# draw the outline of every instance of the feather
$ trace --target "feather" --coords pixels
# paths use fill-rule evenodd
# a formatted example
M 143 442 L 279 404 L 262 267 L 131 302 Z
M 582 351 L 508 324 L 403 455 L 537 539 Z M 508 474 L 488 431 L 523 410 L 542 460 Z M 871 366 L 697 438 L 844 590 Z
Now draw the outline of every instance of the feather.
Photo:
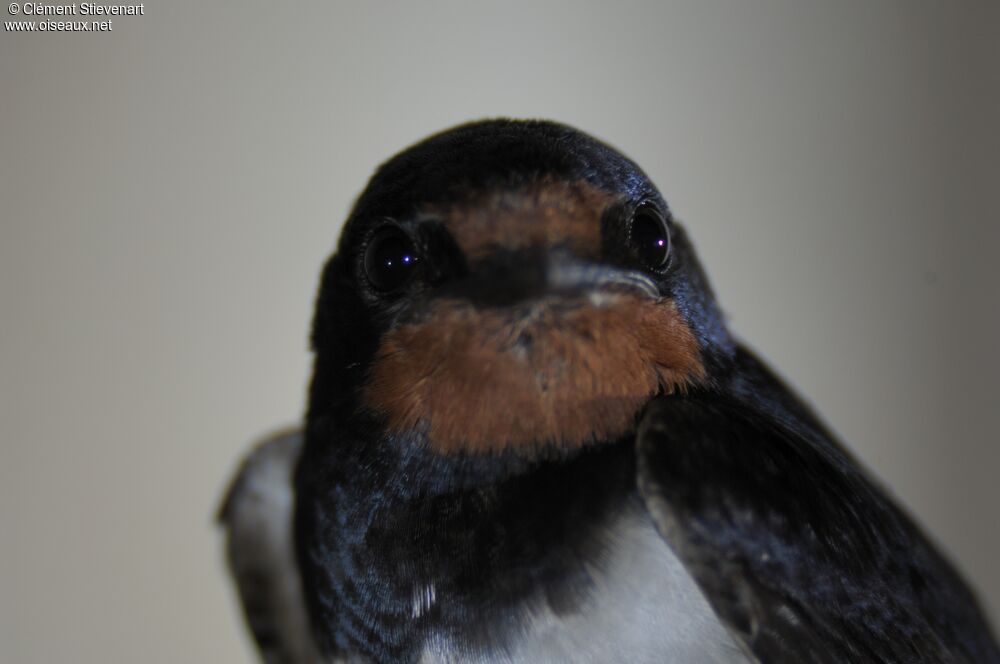
M 747 402 L 716 394 L 654 401 L 643 418 L 637 438 L 639 487 L 658 529 L 694 577 L 719 616 L 762 664 L 855 662 L 904 663 L 999 663 L 1000 655 L 973 597 L 960 578 L 914 525 L 832 440 Z
M 292 476 L 302 447 L 302 435 L 297 430 L 272 436 L 255 447 L 241 465 L 223 503 L 218 519 L 226 534 L 227 562 L 237 589 L 247 623 L 267 664 L 318 664 L 325 661 L 320 654 L 312 636 L 295 555 L 292 530 L 294 502 Z

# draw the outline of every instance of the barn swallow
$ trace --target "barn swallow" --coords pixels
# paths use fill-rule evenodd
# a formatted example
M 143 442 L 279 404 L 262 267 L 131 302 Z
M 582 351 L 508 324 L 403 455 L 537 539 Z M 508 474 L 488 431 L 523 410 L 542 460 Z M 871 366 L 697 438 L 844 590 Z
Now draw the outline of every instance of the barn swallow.
M 614 149 L 570 127 L 548 122 L 496 120 L 469 124 L 432 136 L 381 165 L 356 203 L 321 279 L 311 337 L 315 361 L 304 428 L 261 445 L 244 463 L 222 509 L 231 566 L 250 627 L 267 662 L 475 663 L 526 662 L 730 663 L 937 662 L 999 663 L 1000 652 L 969 588 L 911 520 L 845 450 L 803 402 L 730 333 L 691 245 L 660 193 L 638 166 Z

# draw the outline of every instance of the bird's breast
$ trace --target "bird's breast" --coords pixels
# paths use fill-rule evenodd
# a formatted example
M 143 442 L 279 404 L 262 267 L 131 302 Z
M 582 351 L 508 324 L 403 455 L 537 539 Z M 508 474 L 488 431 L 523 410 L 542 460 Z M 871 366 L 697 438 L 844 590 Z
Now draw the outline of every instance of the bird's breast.
M 557 663 L 612 662 L 699 664 L 744 663 L 750 661 L 717 617 L 679 560 L 659 536 L 645 512 L 637 505 L 616 516 L 601 536 L 603 540 L 594 559 L 582 561 L 576 589 L 579 598 L 568 607 L 544 592 L 524 600 L 500 618 L 491 617 L 492 624 L 482 622 L 479 616 L 471 615 L 462 632 L 429 632 L 419 661 L 425 664 L 472 662 L 479 664 L 545 662 Z M 414 598 L 414 611 L 425 611 L 440 599 L 431 587 Z M 504 633 L 490 645 L 491 632 Z

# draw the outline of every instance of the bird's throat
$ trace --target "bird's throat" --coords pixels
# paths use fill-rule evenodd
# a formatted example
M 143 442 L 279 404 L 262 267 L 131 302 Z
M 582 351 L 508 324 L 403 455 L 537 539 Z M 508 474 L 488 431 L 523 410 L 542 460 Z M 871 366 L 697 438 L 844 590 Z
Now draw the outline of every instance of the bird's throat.
M 527 314 L 500 308 L 477 308 L 457 300 L 440 300 L 422 320 L 400 326 L 384 335 L 362 394 L 365 407 L 386 419 L 390 433 L 425 431 L 430 447 L 441 454 L 517 452 L 527 456 L 547 447 L 576 448 L 595 441 L 616 440 L 634 429 L 636 415 L 652 395 L 686 390 L 705 378 L 697 340 L 673 303 L 614 293 L 598 304 L 588 302 L 573 306 L 539 306 Z

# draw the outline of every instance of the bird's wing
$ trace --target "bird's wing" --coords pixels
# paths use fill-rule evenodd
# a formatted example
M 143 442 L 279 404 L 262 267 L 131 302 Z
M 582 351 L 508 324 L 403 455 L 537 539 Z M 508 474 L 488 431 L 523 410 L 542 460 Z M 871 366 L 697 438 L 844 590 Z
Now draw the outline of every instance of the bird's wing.
M 857 662 L 926 662 L 999 663 L 1000 653 L 971 594 L 954 571 L 907 518 L 834 442 L 733 399 L 688 397 L 654 400 L 641 421 L 637 440 L 639 486 L 657 528 L 688 569 L 722 620 L 762 664 Z
M 326 661 L 320 656 L 312 636 L 295 555 L 292 529 L 294 500 L 292 477 L 302 446 L 302 434 L 296 431 L 273 436 L 257 446 L 243 462 L 232 483 L 219 513 L 219 521 L 225 530 L 227 560 L 243 606 L 246 620 L 266 664 L 317 664 Z

